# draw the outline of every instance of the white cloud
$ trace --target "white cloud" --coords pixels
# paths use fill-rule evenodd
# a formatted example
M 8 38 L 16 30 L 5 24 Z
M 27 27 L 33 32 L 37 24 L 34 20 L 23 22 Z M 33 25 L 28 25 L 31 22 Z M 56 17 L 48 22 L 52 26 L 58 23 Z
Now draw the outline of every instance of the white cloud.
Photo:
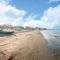
M 24 16 L 28 13 L 24 10 L 21 10 L 16 8 L 16 7 L 9 4 L 9 0 L 7 3 L 7 0 L 0 0 L 1 1 L 3 2 L 0 2 L 0 24 L 7 24 L 18 25 L 27 26 L 36 27 L 40 27 L 53 28 L 57 25 L 60 25 L 60 5 L 53 8 L 53 7 L 48 8 L 48 10 L 44 11 L 44 13 L 42 17 L 38 20 L 34 19 L 38 16 L 36 15 L 29 15 L 29 17 L 24 18 Z M 4 1 L 5 1 L 5 2 L 4 3 Z
M 0 24 L 14 24 L 12 25 L 17 24 L 19 24 L 17 23 L 21 21 L 19 20 L 23 20 L 23 18 L 26 13 L 26 11 L 17 9 L 17 8 L 9 4 L 6 3 L 8 3 L 7 0 L 5 1 L 6 0 L 1 0 L 0 5 Z
M 59 26 L 60 24 L 60 6 L 55 6 L 57 7 L 52 8 L 54 7 L 50 7 L 48 10 L 44 11 L 44 13 L 42 17 L 41 16 L 40 20 L 35 20 L 34 18 L 30 17 L 27 18 L 26 20 L 27 20 L 24 24 L 24 26 L 29 26 L 38 27 L 42 27 L 51 28 L 55 28 L 53 27 L 58 28 L 54 26 L 57 26 L 55 25 Z
M 1 3 L 4 4 L 9 4 L 10 1 L 11 3 L 11 0 L 0 0 L 0 5 Z
M 42 23 L 44 22 L 39 20 L 34 19 L 38 16 L 36 15 L 34 16 L 30 16 L 25 19 L 26 20 L 23 25 L 25 28 L 25 26 L 36 27 L 42 27 L 46 24 Z
M 48 28 L 52 28 L 56 26 L 56 25 L 60 25 L 60 6 L 57 6 L 53 8 L 51 6 L 46 12 L 45 10 L 44 14 L 41 19 L 44 23 L 45 24 L 47 25 L 44 25 Z

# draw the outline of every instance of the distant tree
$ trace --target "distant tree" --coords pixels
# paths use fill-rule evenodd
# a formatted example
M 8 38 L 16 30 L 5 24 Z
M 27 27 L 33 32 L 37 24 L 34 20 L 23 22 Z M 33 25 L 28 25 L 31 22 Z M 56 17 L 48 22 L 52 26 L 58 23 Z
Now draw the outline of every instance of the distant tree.
M 31 27 L 27 26 L 26 25 L 25 29 L 31 29 Z
M 24 29 L 24 27 L 22 26 L 16 26 L 16 28 Z

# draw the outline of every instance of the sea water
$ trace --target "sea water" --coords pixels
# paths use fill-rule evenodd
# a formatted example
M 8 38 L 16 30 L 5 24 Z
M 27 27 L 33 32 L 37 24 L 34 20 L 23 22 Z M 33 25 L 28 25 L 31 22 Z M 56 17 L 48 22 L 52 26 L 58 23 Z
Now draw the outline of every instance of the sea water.
M 45 30 L 41 31 L 46 40 L 47 40 L 48 44 L 48 50 L 50 53 L 59 54 L 60 54 L 60 30 Z

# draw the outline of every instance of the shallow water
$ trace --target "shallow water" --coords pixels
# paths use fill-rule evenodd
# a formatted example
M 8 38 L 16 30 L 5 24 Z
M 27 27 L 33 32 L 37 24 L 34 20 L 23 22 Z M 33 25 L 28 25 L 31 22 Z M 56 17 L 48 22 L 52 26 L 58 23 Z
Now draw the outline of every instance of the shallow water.
M 48 44 L 48 49 L 50 53 L 59 54 L 60 54 L 60 30 L 45 30 L 41 31 L 46 40 L 47 40 Z

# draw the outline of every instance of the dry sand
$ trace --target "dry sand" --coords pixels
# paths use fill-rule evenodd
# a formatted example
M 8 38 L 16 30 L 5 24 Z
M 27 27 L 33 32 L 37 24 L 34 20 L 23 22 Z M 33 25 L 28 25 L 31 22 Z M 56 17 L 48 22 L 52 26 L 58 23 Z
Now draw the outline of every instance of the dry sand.
M 0 37 L 0 60 L 55 60 L 54 56 L 49 55 L 48 51 L 47 42 L 44 38 L 40 32 L 40 31 L 37 30 L 35 31 L 21 32 L 15 34 L 11 36 L 8 36 Z

